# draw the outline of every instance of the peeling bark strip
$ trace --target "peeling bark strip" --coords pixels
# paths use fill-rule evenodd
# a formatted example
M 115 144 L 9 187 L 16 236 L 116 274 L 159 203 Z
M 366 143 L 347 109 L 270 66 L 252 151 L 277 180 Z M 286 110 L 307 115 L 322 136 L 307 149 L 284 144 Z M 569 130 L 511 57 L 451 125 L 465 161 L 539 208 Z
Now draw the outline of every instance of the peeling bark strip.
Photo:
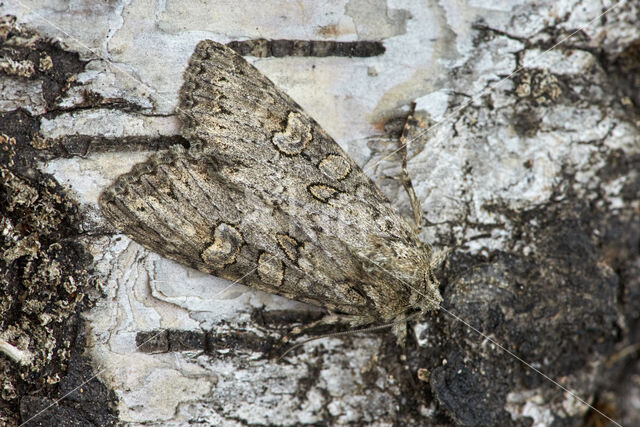
M 188 351 L 201 351 L 211 355 L 220 350 L 235 352 L 240 351 L 251 351 L 273 356 L 277 355 L 278 347 L 274 338 L 261 336 L 251 332 L 245 332 L 233 331 L 225 333 L 219 333 L 215 331 L 197 331 L 168 329 L 162 330 L 141 331 L 136 334 L 136 346 L 139 351 L 145 353 L 162 353 Z
M 165 136 L 161 137 L 147 136 L 133 136 L 122 138 L 113 138 L 96 136 L 78 135 L 64 137 L 59 140 L 54 140 L 52 146 L 46 152 L 60 158 L 70 158 L 76 156 L 85 156 L 97 153 L 131 151 L 131 152 L 144 151 L 156 151 L 167 149 L 172 146 L 178 144 L 188 149 L 189 143 L 180 136 Z
M 151 331 L 141 331 L 136 334 L 136 346 L 138 350 L 144 353 L 160 353 L 172 351 L 206 350 L 206 337 L 204 332 L 194 331 L 172 330 L 153 330 Z
M 290 40 L 282 39 L 276 40 L 256 39 L 241 41 L 232 41 L 226 45 L 242 56 L 269 57 L 302 56 L 317 57 L 339 56 L 354 57 L 370 57 L 382 55 L 385 51 L 385 47 L 381 41 L 360 41 L 348 42 L 313 40 Z

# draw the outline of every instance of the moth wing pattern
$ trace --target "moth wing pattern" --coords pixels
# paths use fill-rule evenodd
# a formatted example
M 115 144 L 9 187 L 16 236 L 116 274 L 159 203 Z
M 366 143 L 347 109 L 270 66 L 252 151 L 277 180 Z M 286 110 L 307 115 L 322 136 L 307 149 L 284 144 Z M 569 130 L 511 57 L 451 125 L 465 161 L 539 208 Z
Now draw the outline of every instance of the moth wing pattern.
M 179 95 L 178 115 L 182 123 L 182 135 L 192 144 L 188 150 L 176 145 L 166 152 L 155 154 L 119 179 L 101 195 L 100 205 L 106 217 L 119 229 L 146 247 L 166 257 L 197 269 L 265 291 L 358 317 L 363 323 L 398 318 L 426 294 L 433 298 L 420 304 L 438 307 L 440 295 L 433 289 L 429 265 L 430 249 L 421 245 L 404 219 L 399 216 L 382 193 L 327 133 L 292 100 L 256 69 L 230 49 L 213 41 L 206 40 L 199 43 L 190 59 Z
M 211 157 L 198 152 L 192 153 L 178 145 L 165 152 L 154 154 L 146 161 L 135 166 L 132 171 L 119 177 L 114 184 L 101 195 L 100 204 L 102 211 L 114 226 L 144 246 L 184 265 L 259 289 L 318 305 L 311 292 L 307 295 L 300 295 L 300 285 L 304 278 L 298 269 L 287 269 L 285 278 L 285 265 L 278 252 L 269 247 L 269 242 L 262 238 L 276 231 L 279 223 L 276 218 L 261 216 L 260 210 L 264 208 L 259 199 L 249 198 L 242 188 L 234 188 L 219 175 L 218 166 Z M 243 223 L 248 222 L 253 225 L 248 230 Z

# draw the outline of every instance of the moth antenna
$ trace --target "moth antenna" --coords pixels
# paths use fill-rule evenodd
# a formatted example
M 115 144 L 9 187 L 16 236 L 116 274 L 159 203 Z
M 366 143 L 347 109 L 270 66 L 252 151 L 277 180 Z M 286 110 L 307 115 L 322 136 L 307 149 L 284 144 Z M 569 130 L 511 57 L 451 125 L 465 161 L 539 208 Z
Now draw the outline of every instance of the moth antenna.
M 423 314 L 423 311 L 419 311 L 399 320 L 385 324 L 356 330 L 350 330 L 332 333 L 325 334 L 310 338 L 294 345 L 288 349 L 278 357 L 278 361 L 282 360 L 288 353 L 310 342 L 325 338 L 350 335 L 360 333 L 372 332 L 388 328 L 401 323 L 405 323 Z
M 407 141 L 407 137 L 409 130 L 410 124 L 414 117 L 416 106 L 416 102 L 410 102 L 409 111 L 406 117 L 399 137 L 397 141 L 398 148 L 393 152 L 399 154 L 401 161 L 401 170 L 400 174 L 394 177 L 388 176 L 387 178 L 393 179 L 399 181 L 402 185 L 409 199 L 412 209 L 414 225 L 414 232 L 418 235 L 422 228 L 422 211 L 419 200 L 413 187 L 412 182 L 407 169 L 407 148 L 409 141 Z
M 409 141 L 407 141 L 407 137 L 409 130 L 409 126 L 414 117 L 416 106 L 416 102 L 411 102 L 409 112 L 406 117 L 398 143 L 400 147 L 401 164 L 402 168 L 400 177 L 399 178 L 409 198 L 412 209 L 416 235 L 420 233 L 422 226 L 422 211 L 419 200 L 413 187 L 411 179 L 408 173 L 407 164 L 407 156 L 408 152 L 407 148 Z

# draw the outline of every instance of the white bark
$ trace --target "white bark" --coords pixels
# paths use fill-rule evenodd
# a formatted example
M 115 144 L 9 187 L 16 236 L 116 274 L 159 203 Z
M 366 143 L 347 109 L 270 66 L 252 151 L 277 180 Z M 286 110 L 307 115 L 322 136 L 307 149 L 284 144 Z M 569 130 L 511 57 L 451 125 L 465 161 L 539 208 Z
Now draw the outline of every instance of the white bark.
M 482 235 L 487 225 L 504 224 L 468 245 L 471 253 L 484 253 L 528 243 L 514 242 L 509 217 L 484 207 L 498 201 L 516 213 L 544 205 L 568 168 L 577 174 L 576 192 L 587 196 L 590 183 L 612 150 L 619 149 L 628 155 L 640 153 L 638 129 L 616 117 L 611 106 L 594 103 L 590 86 L 572 89 L 586 98 L 581 105 L 554 104 L 554 95 L 564 87 L 549 80 L 540 95 L 548 105 L 532 137 L 512 123 L 514 104 L 528 92 L 527 82 L 507 77 L 521 66 L 577 81 L 587 70 L 599 67 L 598 59 L 589 49 L 611 46 L 610 51 L 639 35 L 640 27 L 615 8 L 604 23 L 596 17 L 612 3 L 589 0 L 477 2 L 472 0 L 432 2 L 366 0 L 297 1 L 204 1 L 138 0 L 111 2 L 40 0 L 19 1 L 3 8 L 43 35 L 56 38 L 91 61 L 79 78 L 83 86 L 70 92 L 60 104 L 69 108 L 80 102 L 83 91 L 93 91 L 107 98 L 120 98 L 143 108 L 139 111 L 97 108 L 56 115 L 41 122 L 41 136 L 55 140 L 76 134 L 109 138 L 177 136 L 179 123 L 173 114 L 182 72 L 196 43 L 205 37 L 221 42 L 251 38 L 288 39 L 383 40 L 387 53 L 371 58 L 326 57 L 247 58 L 301 105 L 343 146 L 408 217 L 408 203 L 399 186 L 382 177 L 397 172 L 397 158 L 382 158 L 396 145 L 381 128 L 388 118 L 400 117 L 413 100 L 426 129 L 439 123 L 411 143 L 409 171 L 429 225 L 420 237 L 437 245 L 445 234 L 460 242 Z M 382 336 L 351 336 L 348 347 L 340 337 L 315 342 L 285 364 L 259 358 L 256 352 L 229 358 L 203 355 L 196 352 L 145 354 L 136 350 L 135 333 L 155 329 L 208 330 L 243 329 L 264 335 L 249 319 L 254 308 L 312 310 L 309 306 L 238 286 L 226 290 L 228 282 L 182 267 L 144 249 L 122 235 L 86 239 L 104 281 L 105 298 L 86 316 L 91 327 L 90 349 L 97 366 L 105 367 L 99 377 L 117 391 L 121 420 L 130 423 L 292 424 L 331 421 L 338 423 L 394 422 L 399 392 L 391 368 L 376 363 Z M 87 212 L 87 232 L 104 224 L 95 201 L 103 188 L 149 153 L 124 151 L 55 159 L 40 166 L 70 188 Z M 548 28 L 568 34 L 579 28 L 588 38 L 547 52 L 531 43 L 549 36 Z M 511 417 L 528 416 L 539 422 L 550 422 L 548 410 L 535 411 L 535 395 L 510 404 Z M 301 392 L 299 380 L 317 375 L 310 389 Z M 620 202 L 614 184 L 610 184 L 608 203 Z M 373 372 L 378 381 L 369 388 L 365 377 Z M 434 408 L 423 406 L 416 410 L 424 415 Z M 30 104 L 36 110 L 41 103 L 35 97 Z M 473 28 L 480 23 L 491 30 Z

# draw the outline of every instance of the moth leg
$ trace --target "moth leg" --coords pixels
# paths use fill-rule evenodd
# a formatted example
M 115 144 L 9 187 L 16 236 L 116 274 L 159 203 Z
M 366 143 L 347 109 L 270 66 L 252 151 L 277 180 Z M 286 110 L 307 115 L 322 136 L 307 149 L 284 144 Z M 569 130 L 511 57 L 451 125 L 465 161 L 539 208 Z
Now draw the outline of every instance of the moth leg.
M 320 319 L 304 325 L 293 328 L 289 335 L 299 335 L 315 328 L 323 326 L 327 326 L 339 324 L 346 324 L 352 327 L 356 327 L 372 323 L 373 319 L 367 316 L 355 315 L 341 314 L 331 313 L 331 312 Z
M 392 328 L 393 333 L 396 337 L 396 342 L 399 347 L 404 348 L 406 343 L 407 327 L 407 322 L 398 322 L 393 325 Z
M 407 329 L 407 322 L 409 319 L 403 315 L 399 315 L 395 322 L 381 325 L 354 329 L 340 332 L 330 333 L 315 336 L 298 343 L 294 345 L 284 352 L 280 357 L 281 358 L 291 351 L 309 342 L 324 338 L 370 332 L 392 327 L 393 331 L 397 338 L 397 345 L 402 348 L 405 348 Z M 296 328 L 298 334 L 311 326 L 316 326 L 319 324 L 334 324 L 341 320 L 345 321 L 352 327 L 360 326 L 372 323 L 373 319 L 369 316 L 355 315 L 337 315 L 333 314 L 302 328 Z M 291 334 L 281 340 L 285 343 L 289 342 Z

